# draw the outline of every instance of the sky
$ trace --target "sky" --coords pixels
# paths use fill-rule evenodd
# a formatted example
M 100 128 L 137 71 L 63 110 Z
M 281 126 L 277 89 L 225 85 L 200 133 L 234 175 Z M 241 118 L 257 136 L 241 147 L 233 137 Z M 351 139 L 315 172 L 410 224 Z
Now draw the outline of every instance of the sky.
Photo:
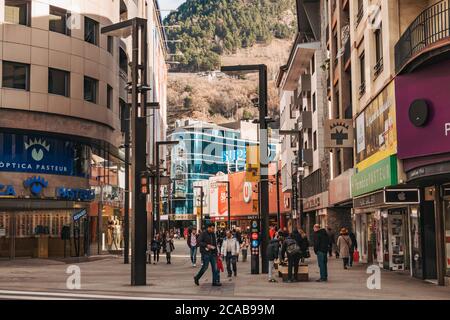
M 181 4 L 185 2 L 185 0 L 158 0 L 159 5 L 161 10 L 173 10 L 178 8 Z M 162 18 L 164 19 L 170 12 L 171 11 L 161 11 Z

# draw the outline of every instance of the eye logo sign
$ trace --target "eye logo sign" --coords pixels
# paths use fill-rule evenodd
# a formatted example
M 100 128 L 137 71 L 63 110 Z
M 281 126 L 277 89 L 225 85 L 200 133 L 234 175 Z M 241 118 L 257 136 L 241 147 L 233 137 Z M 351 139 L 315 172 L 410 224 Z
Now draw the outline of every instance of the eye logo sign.
M 34 160 L 38 162 L 42 160 L 44 157 L 44 151 L 49 152 L 50 150 L 50 146 L 45 140 L 41 139 L 30 139 L 28 143 L 26 141 L 25 144 L 25 150 L 27 150 L 31 149 L 31 156 Z
M 25 179 L 24 185 L 26 188 L 30 188 L 30 190 L 33 196 L 40 196 L 44 188 L 48 187 L 48 182 L 44 178 L 40 177 L 33 176 L 26 180 Z

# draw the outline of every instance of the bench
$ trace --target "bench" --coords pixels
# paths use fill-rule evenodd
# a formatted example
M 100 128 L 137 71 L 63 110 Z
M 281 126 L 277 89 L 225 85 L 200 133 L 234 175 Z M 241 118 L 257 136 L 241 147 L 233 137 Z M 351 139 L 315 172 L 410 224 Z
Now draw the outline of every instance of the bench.
M 309 281 L 309 269 L 308 265 L 304 264 L 299 264 L 299 267 L 297 277 L 297 281 L 301 282 L 305 282 Z M 289 267 L 280 265 L 279 267 L 278 265 L 278 272 L 279 276 L 283 281 L 287 281 L 288 279 L 288 268 Z

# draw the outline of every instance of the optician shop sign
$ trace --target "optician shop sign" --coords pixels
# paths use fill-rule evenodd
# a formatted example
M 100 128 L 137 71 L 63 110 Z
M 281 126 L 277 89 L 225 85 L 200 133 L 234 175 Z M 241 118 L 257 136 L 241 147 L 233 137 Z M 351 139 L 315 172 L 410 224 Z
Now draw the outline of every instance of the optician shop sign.
M 353 175 L 351 179 L 352 197 L 356 197 L 388 186 L 396 185 L 398 180 L 397 173 L 397 157 L 394 155 L 386 158 L 380 161 L 364 170 Z
M 83 176 L 83 173 L 76 170 L 76 161 L 82 161 L 76 151 L 82 146 L 72 142 L 36 135 L 24 135 L 0 133 L 0 144 L 2 147 L 0 154 L 0 172 L 26 172 L 40 174 L 49 174 L 73 176 Z

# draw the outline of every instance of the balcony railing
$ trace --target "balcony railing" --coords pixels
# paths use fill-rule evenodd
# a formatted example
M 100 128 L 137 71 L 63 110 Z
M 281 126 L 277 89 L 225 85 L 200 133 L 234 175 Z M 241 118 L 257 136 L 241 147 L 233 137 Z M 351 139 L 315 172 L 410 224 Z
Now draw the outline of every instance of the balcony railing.
M 444 0 L 433 5 L 422 12 L 411 24 L 401 37 L 395 47 L 396 72 L 399 72 L 403 69 L 410 59 L 417 55 L 423 50 L 439 41 L 449 37 L 450 35 L 449 19 L 450 20 L 449 0 Z
M 319 194 L 323 192 L 322 179 L 321 169 L 318 169 L 308 176 L 303 179 L 303 197 L 306 198 Z

